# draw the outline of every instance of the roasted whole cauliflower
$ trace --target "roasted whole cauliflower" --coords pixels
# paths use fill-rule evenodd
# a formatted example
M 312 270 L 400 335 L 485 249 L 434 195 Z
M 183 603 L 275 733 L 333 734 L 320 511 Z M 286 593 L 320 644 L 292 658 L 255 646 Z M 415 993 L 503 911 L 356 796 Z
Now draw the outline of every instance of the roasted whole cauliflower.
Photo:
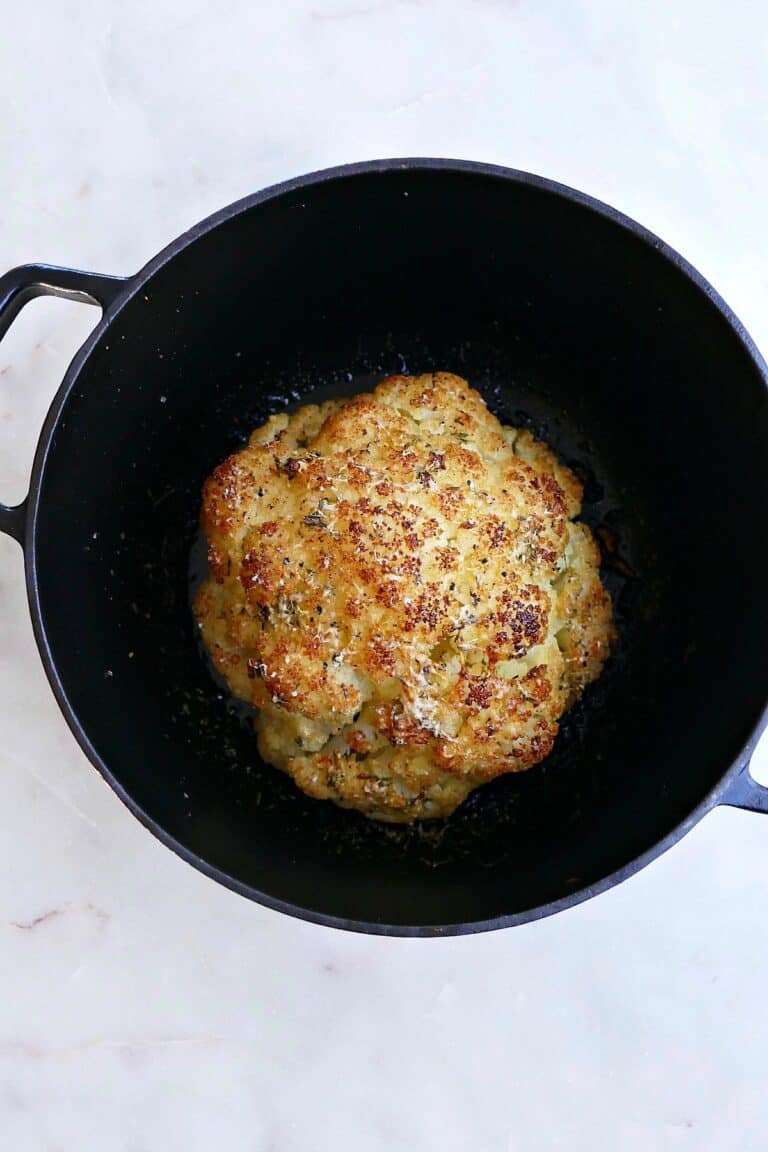
M 204 487 L 202 522 L 209 545 L 209 576 L 198 590 L 194 609 L 209 655 L 234 694 L 256 706 L 259 749 L 263 759 L 287 772 L 304 792 L 385 821 L 403 822 L 449 816 L 474 788 L 504 773 L 523 771 L 542 760 L 551 751 L 561 715 L 601 671 L 613 636 L 611 602 L 599 579 L 599 551 L 587 526 L 572 521 L 581 512 L 581 486 L 572 472 L 528 432 L 502 426 L 466 381 L 447 372 L 387 378 L 369 395 L 303 407 L 293 415 L 278 414 L 253 433 L 247 446 L 216 468 Z

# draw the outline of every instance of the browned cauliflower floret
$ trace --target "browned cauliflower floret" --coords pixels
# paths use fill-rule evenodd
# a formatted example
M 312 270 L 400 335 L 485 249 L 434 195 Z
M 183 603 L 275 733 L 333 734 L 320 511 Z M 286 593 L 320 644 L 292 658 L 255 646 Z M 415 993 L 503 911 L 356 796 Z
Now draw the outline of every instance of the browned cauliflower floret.
M 600 673 L 612 638 L 611 603 L 599 580 L 599 551 L 587 526 L 572 522 L 581 507 L 581 486 L 572 472 L 528 432 L 502 426 L 463 378 L 440 372 L 415 377 L 391 376 L 370 394 L 274 416 L 252 435 L 248 446 L 219 465 L 205 485 L 202 518 L 209 545 L 209 577 L 199 590 L 194 608 L 208 651 L 233 693 L 256 706 L 259 747 L 263 759 L 287 772 L 305 792 L 389 822 L 448 816 L 475 787 L 501 774 L 528 769 L 550 753 L 562 713 Z

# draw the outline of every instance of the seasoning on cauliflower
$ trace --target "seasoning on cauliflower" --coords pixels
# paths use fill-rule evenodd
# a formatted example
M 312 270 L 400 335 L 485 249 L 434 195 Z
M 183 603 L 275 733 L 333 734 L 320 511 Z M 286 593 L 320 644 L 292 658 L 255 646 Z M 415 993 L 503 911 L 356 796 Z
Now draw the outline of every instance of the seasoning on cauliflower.
M 209 545 L 209 576 L 199 589 L 194 608 L 207 649 L 234 694 L 256 706 L 259 749 L 264 760 L 286 771 L 304 792 L 384 821 L 403 822 L 449 816 L 473 789 L 501 774 L 528 769 L 550 753 L 562 714 L 601 672 L 613 635 L 611 601 L 599 579 L 599 551 L 588 527 L 572 521 L 581 511 L 581 486 L 572 472 L 528 432 L 502 426 L 466 381 L 447 372 L 387 378 L 369 395 L 304 407 L 292 415 L 278 414 L 253 433 L 247 446 L 216 468 L 204 488 L 202 521 Z

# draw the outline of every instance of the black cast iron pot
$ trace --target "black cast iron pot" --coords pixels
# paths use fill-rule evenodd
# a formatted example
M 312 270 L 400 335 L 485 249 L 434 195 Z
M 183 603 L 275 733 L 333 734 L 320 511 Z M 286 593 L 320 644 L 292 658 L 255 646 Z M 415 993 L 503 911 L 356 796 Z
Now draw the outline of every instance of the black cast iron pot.
M 0 334 L 27 299 L 45 293 L 101 304 L 104 316 L 66 374 L 42 430 L 28 498 L 19 508 L 0 508 L 0 527 L 23 544 L 34 633 L 55 695 L 81 747 L 134 814 L 165 843 L 210 876 L 269 906 L 326 924 L 394 935 L 457 933 L 517 924 L 560 910 L 614 885 L 667 849 L 718 803 L 768 812 L 768 791 L 752 780 L 747 765 L 763 723 L 768 689 L 768 620 L 765 576 L 768 425 L 765 364 L 737 319 L 702 277 L 657 238 L 613 210 L 575 191 L 526 174 L 462 161 L 409 160 L 365 163 L 296 179 L 230 206 L 180 238 L 133 277 L 120 279 L 42 266 L 19 267 L 0 280 Z M 361 390 L 373 377 L 403 370 L 451 369 L 470 378 L 502 420 L 538 429 L 580 473 L 586 485 L 585 516 L 600 535 L 621 638 L 609 670 L 566 720 L 550 760 L 526 774 L 504 778 L 476 793 L 448 823 L 395 830 L 304 797 L 286 777 L 259 762 L 253 732 L 209 674 L 189 611 L 190 582 L 198 578 L 195 541 L 201 484 L 210 470 L 271 412 L 285 404 Z

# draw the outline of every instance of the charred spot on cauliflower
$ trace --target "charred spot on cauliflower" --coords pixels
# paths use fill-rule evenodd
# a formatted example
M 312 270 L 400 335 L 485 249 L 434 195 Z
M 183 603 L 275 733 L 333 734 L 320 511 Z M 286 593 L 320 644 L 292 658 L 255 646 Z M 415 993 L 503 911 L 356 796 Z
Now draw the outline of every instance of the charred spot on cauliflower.
M 274 416 L 251 436 L 248 446 L 216 467 L 204 488 L 202 521 L 209 545 L 209 577 L 198 590 L 194 609 L 210 657 L 234 694 L 256 706 L 259 750 L 264 760 L 286 771 L 309 796 L 328 799 L 380 820 L 403 822 L 449 816 L 475 787 L 501 774 L 526 770 L 550 753 L 562 714 L 601 671 L 613 636 L 611 602 L 599 579 L 600 554 L 588 527 L 574 521 L 581 508 L 581 486 L 572 472 L 528 432 L 502 426 L 467 382 L 448 372 L 394 377 L 381 382 L 373 393 Z

